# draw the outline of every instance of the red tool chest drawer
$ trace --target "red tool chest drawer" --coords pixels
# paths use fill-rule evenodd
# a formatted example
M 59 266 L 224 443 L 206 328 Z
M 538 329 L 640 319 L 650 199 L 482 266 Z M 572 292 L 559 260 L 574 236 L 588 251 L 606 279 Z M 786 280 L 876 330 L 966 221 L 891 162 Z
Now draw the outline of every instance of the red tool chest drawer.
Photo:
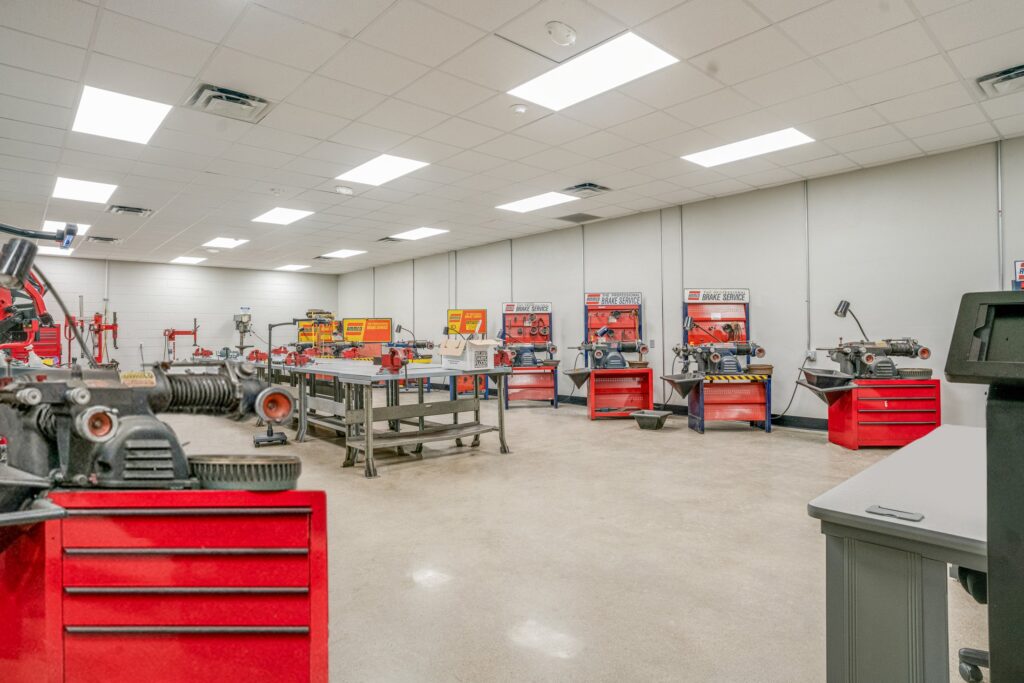
M 653 370 L 649 368 L 631 368 L 629 369 L 594 369 L 590 375 L 588 393 L 588 406 L 590 419 L 605 418 L 619 418 L 628 417 L 635 411 L 653 409 Z
M 905 380 L 901 379 L 883 380 L 856 379 L 855 388 L 843 394 L 829 406 L 829 441 L 853 450 L 866 446 L 881 446 L 896 447 L 905 445 L 930 432 L 941 424 L 940 380 Z
M 68 518 L 31 525 L 12 545 L 0 547 L 0 603 L 27 627 L 13 635 L 14 646 L 0 649 L 0 681 L 126 682 L 236 682 L 328 681 L 325 499 L 322 492 L 165 491 L 133 492 L 53 492 L 50 498 L 68 511 Z M 26 575 L 43 577 L 33 583 L 19 579 Z M 8 666 L 7 653 L 16 653 L 16 660 Z

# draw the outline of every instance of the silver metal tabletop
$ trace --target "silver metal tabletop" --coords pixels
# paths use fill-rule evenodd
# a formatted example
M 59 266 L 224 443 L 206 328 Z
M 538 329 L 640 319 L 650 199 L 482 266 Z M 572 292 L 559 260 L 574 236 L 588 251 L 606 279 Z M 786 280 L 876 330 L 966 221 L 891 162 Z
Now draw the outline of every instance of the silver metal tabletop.
M 315 374 L 336 378 L 347 384 L 367 385 L 378 382 L 394 382 L 404 380 L 411 380 L 445 378 L 463 375 L 504 375 L 511 374 L 511 368 L 500 367 L 489 370 L 463 371 L 444 368 L 437 364 L 410 363 L 397 373 L 381 372 L 381 366 L 365 361 L 342 359 L 318 359 L 311 364 L 302 366 L 292 366 L 281 364 L 272 364 L 274 370 L 301 375 Z

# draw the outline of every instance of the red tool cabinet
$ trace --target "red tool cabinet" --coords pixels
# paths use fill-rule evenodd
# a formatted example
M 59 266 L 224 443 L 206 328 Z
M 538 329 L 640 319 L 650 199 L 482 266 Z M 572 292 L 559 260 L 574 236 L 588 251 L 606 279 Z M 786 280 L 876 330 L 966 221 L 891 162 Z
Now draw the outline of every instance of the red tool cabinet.
M 941 425 L 940 380 L 882 379 L 854 379 L 855 388 L 842 393 L 829 407 L 828 427 L 829 441 L 850 449 L 872 446 L 900 447 L 918 439 Z
M 5 682 L 202 683 L 328 681 L 328 625 L 325 497 L 322 492 L 164 491 L 98 492 L 54 492 L 49 498 L 69 511 L 67 518 L 0 530 L 0 610 L 5 625 L 0 644 L 0 680 Z
M 590 419 L 630 417 L 633 412 L 640 410 L 653 410 L 653 370 L 649 368 L 628 368 L 624 369 L 594 369 L 589 377 L 588 390 L 588 410 Z
M 537 366 L 535 367 L 512 367 L 512 374 L 506 378 L 506 398 L 508 402 L 520 400 L 547 401 L 557 408 L 557 366 Z

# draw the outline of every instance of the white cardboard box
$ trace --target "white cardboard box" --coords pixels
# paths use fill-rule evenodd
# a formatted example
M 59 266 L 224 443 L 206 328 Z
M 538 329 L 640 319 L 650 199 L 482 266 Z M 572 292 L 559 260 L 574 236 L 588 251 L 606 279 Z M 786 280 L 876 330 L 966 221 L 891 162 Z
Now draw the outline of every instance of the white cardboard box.
M 467 340 L 460 337 L 448 337 L 438 347 L 442 368 L 467 371 L 490 370 L 494 368 L 494 357 L 495 347 L 499 345 L 498 340 L 488 339 L 473 339 Z

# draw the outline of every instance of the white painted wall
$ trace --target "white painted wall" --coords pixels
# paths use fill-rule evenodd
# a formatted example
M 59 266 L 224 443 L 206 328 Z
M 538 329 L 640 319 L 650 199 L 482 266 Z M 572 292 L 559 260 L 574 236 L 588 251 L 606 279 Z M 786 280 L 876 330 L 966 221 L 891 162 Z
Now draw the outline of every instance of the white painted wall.
M 137 368 L 140 363 L 140 344 L 147 363 L 161 360 L 164 328 L 191 329 L 194 316 L 199 321 L 198 345 L 215 350 L 238 343 L 232 317 L 243 306 L 250 307 L 256 332 L 265 339 L 267 324 L 302 316 L 307 308 L 334 309 L 338 301 L 336 276 L 97 260 L 56 257 L 40 257 L 38 262 L 75 316 L 79 311 L 79 295 L 83 296 L 84 312 L 87 317 L 104 310 L 104 291 L 108 292 L 108 312 L 117 312 L 119 325 L 118 349 L 110 352 L 125 368 Z M 296 333 L 294 328 L 277 328 L 274 342 L 294 341 Z M 191 339 L 182 338 L 178 345 L 178 358 L 191 356 Z M 47 298 L 47 307 L 57 321 L 64 322 L 53 296 Z M 262 347 L 262 343 L 250 337 L 249 341 Z
M 497 329 L 500 303 L 509 300 L 551 300 L 555 307 L 555 335 L 564 367 L 571 367 L 576 352 L 567 349 L 582 339 L 582 302 L 584 291 L 635 290 L 644 293 L 646 338 L 655 340 L 650 359 L 657 374 L 671 369 L 670 347 L 681 339 L 682 287 L 749 287 L 752 291 L 752 322 L 755 339 L 764 344 L 777 371 L 773 391 L 774 408 L 781 411 L 789 397 L 808 341 L 808 297 L 810 302 L 810 346 L 824 346 L 856 334 L 852 320 L 838 320 L 831 313 L 839 299 L 848 298 L 870 334 L 877 336 L 916 336 L 936 353 L 927 364 L 941 377 L 956 309 L 961 293 L 998 288 L 998 252 L 995 145 L 983 146 L 810 181 L 797 183 L 419 259 L 412 266 L 377 268 L 377 287 L 371 270 L 339 276 L 340 311 L 363 315 L 376 299 L 373 315 L 385 316 L 408 310 L 410 300 L 420 336 L 438 338 L 448 306 L 488 307 L 492 335 Z M 1024 138 L 1004 142 L 1005 254 L 1007 279 L 1014 259 L 1024 257 L 1024 142 Z M 983 391 L 975 386 L 943 384 L 945 422 L 983 424 Z M 802 388 L 797 393 L 791 415 L 823 418 L 825 406 Z M 817 366 L 835 367 L 821 354 Z M 660 386 L 655 400 L 664 401 L 667 392 Z M 561 381 L 561 393 L 568 393 L 571 384 Z

